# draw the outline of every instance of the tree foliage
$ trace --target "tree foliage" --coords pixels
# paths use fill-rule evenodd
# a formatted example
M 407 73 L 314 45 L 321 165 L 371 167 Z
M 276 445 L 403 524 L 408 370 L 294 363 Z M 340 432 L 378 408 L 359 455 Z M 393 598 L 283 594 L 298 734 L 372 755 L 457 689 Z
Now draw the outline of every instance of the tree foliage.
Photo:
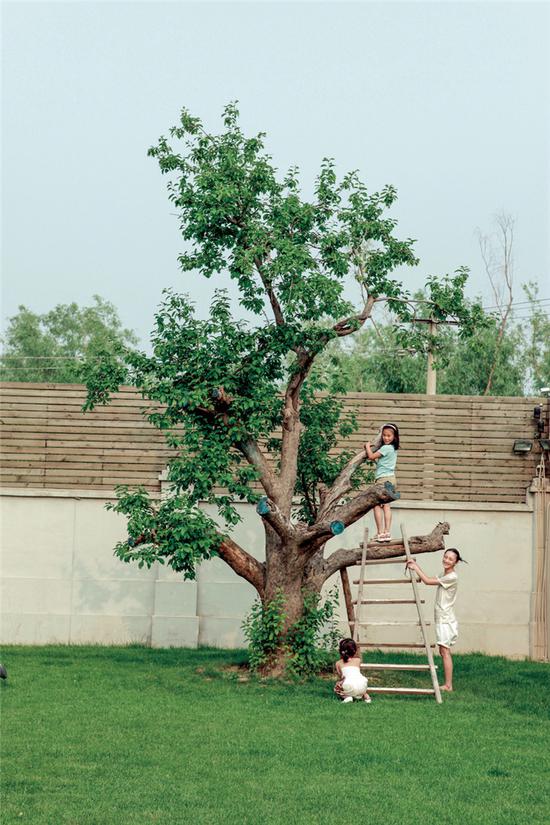
M 503 331 L 499 317 L 488 315 L 484 324 L 470 336 L 460 336 L 453 327 L 441 326 L 437 339 L 437 390 L 439 394 L 466 395 L 484 395 L 491 375 L 490 396 L 514 396 L 538 393 L 541 386 L 548 385 L 550 374 L 550 318 L 539 301 L 536 285 L 528 284 L 523 287 L 528 302 L 520 304 L 522 318 L 515 320 L 513 315 Z M 362 330 L 353 338 L 333 341 L 316 361 L 315 369 L 321 379 L 337 392 L 425 393 L 427 361 L 425 351 L 403 347 L 391 317 L 387 315 L 383 321 Z
M 3 353 L 0 357 L 0 378 L 5 381 L 76 383 L 82 381 L 81 362 L 86 357 L 90 369 L 94 361 L 99 362 L 107 354 L 125 351 L 138 343 L 137 336 L 130 330 L 124 328 L 114 305 L 95 294 L 91 306 L 80 307 L 75 303 L 58 305 L 48 313 L 38 314 L 21 305 L 17 314 L 10 318 L 3 341 Z M 126 373 L 124 369 L 116 375 L 121 383 Z

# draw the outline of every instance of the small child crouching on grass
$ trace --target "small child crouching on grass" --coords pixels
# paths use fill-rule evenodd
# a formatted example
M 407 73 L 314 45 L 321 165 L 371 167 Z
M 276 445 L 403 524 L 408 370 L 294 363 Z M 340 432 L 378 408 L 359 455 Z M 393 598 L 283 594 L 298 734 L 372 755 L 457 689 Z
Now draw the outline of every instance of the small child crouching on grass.
M 357 645 L 354 640 L 350 638 L 346 638 L 341 641 L 339 645 L 339 650 L 341 659 L 336 662 L 335 668 L 339 679 L 334 688 L 335 693 L 342 699 L 344 703 L 352 703 L 354 698 L 370 703 L 371 699 L 367 692 L 368 680 L 360 671 L 361 659 L 357 652 Z

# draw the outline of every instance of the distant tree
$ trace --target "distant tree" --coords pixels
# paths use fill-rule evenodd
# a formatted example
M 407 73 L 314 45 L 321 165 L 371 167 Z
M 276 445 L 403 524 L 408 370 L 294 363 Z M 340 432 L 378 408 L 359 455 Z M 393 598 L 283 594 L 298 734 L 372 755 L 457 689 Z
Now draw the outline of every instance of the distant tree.
M 493 390 L 493 382 L 494 374 L 498 364 L 502 363 L 501 350 L 505 345 L 505 334 L 512 315 L 513 293 L 514 257 L 513 253 L 515 220 L 511 215 L 505 212 L 499 212 L 494 219 L 496 229 L 491 235 L 487 235 L 478 230 L 478 240 L 485 269 L 492 291 L 495 302 L 495 313 L 498 318 L 498 325 L 495 346 L 490 348 L 492 352 L 492 361 L 487 376 L 484 395 L 503 395 L 504 393 Z
M 335 392 L 424 393 L 426 384 L 426 357 L 425 353 L 403 348 L 398 339 L 396 328 L 391 321 L 362 329 L 351 339 L 337 339 L 331 342 L 318 358 L 313 368 L 316 374 Z
M 524 370 L 522 360 L 522 338 L 520 330 L 509 322 L 504 330 L 499 319 L 492 319 L 488 326 L 479 330 L 470 338 L 466 340 L 452 334 L 448 337 L 445 364 L 438 373 L 438 392 L 442 394 L 467 395 L 519 396 L 524 394 Z
M 438 394 L 469 395 L 484 395 L 491 374 L 491 391 L 487 394 L 513 396 L 523 394 L 525 373 L 524 356 L 525 343 L 523 334 L 517 326 L 509 324 L 503 333 L 499 319 L 489 318 L 481 329 L 466 338 L 461 338 L 452 328 L 442 329 L 438 335 L 437 388 Z M 335 392 L 347 392 L 425 393 L 426 385 L 426 354 L 402 347 L 394 323 L 389 321 L 359 332 L 350 342 L 333 341 L 316 364 L 316 368 Z M 540 345 L 533 348 L 533 353 L 540 352 Z
M 75 303 L 58 305 L 48 313 L 38 314 L 21 305 L 17 314 L 9 319 L 7 328 L 2 340 L 3 350 L 0 360 L 0 379 L 6 381 L 76 383 L 81 382 L 81 362 L 86 357 L 90 363 L 106 353 L 114 353 L 122 347 L 134 347 L 139 341 L 134 332 L 123 327 L 116 309 L 113 304 L 96 295 L 91 306 L 80 307 Z
M 392 488 L 377 484 L 365 488 L 365 451 L 337 450 L 338 441 L 352 432 L 355 426 L 334 397 L 315 394 L 324 386 L 311 369 L 329 341 L 355 334 L 378 308 L 388 304 L 398 324 L 399 345 L 420 347 L 426 338 L 414 325 L 415 304 L 401 283 L 390 277 L 395 268 L 416 263 L 412 241 L 395 237 L 395 221 L 386 213 L 397 197 L 392 187 L 371 193 L 354 171 L 338 182 L 333 161 L 323 161 L 311 199 L 302 198 L 296 168 L 280 176 L 264 149 L 263 134 L 248 138 L 241 131 L 235 106 L 225 108 L 223 133 L 211 134 L 185 110 L 170 135 L 179 143 L 174 149 L 165 137 L 150 151 L 169 178 L 169 196 L 177 212 L 186 249 L 179 258 L 183 271 L 210 278 L 226 273 L 237 283 L 240 304 L 255 318 L 252 324 L 234 319 L 228 294 L 217 290 L 207 320 L 198 319 L 189 297 L 168 292 L 156 316 L 151 355 L 136 353 L 127 356 L 134 384 L 155 404 L 148 420 L 164 431 L 175 452 L 168 471 L 174 495 L 159 505 L 142 490 L 121 489 L 114 508 L 128 517 L 128 536 L 116 549 L 121 559 L 147 565 L 159 561 L 193 579 L 197 563 L 216 554 L 255 588 L 262 603 L 250 632 L 265 643 L 265 672 L 278 676 L 295 657 L 307 657 L 312 644 L 311 623 L 324 581 L 358 558 L 358 550 L 339 550 L 324 558 L 325 542 L 378 505 L 396 497 Z M 482 309 L 464 302 L 465 269 L 452 276 L 428 279 L 425 302 L 436 320 L 455 319 L 466 335 L 484 321 Z M 265 532 L 265 563 L 236 543 L 228 533 L 240 517 L 235 500 L 255 503 Z M 87 409 L 106 401 L 117 386 L 119 362 L 105 359 L 102 374 L 94 372 L 88 381 Z M 416 553 L 442 547 L 441 527 L 412 542 Z M 217 522 L 198 505 L 205 501 L 218 507 Z M 401 552 L 388 546 L 376 550 L 381 555 Z M 354 302 L 345 292 L 355 286 Z
M 523 360 L 525 371 L 527 392 L 538 395 L 542 386 L 550 387 L 550 316 L 541 304 L 538 295 L 538 287 L 536 283 L 530 282 L 522 286 L 529 303 L 527 317 L 518 322 L 523 338 Z

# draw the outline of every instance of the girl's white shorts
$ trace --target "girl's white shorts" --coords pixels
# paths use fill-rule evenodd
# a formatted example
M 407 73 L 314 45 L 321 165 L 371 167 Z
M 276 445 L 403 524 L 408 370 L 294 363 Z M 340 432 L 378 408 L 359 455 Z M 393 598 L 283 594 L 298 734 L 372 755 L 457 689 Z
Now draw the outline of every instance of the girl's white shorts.
M 458 638 L 458 624 L 455 620 L 451 622 L 435 622 L 436 636 L 436 644 L 449 648 L 455 644 Z

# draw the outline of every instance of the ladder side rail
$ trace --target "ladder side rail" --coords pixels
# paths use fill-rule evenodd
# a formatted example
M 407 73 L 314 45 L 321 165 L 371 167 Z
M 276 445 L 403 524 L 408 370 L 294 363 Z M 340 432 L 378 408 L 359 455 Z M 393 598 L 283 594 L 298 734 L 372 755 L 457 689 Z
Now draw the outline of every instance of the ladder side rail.
M 365 528 L 362 550 L 361 563 L 357 603 L 355 610 L 355 619 L 353 631 L 353 638 L 356 643 L 360 647 L 359 637 L 363 596 L 363 592 L 366 566 L 365 564 L 366 560 L 368 540 L 368 528 Z
M 350 583 L 349 576 L 347 568 L 342 568 L 340 569 L 342 588 L 345 602 L 348 621 L 350 632 L 350 636 L 353 638 L 355 622 L 355 615 Z
M 426 628 L 421 608 L 418 587 L 415 576 L 408 570 L 415 598 L 418 615 L 427 656 L 430 667 L 430 672 L 436 700 L 438 704 L 442 704 L 442 699 L 431 648 L 428 640 Z M 407 561 L 412 560 L 409 547 L 408 539 L 404 524 L 400 524 Z

